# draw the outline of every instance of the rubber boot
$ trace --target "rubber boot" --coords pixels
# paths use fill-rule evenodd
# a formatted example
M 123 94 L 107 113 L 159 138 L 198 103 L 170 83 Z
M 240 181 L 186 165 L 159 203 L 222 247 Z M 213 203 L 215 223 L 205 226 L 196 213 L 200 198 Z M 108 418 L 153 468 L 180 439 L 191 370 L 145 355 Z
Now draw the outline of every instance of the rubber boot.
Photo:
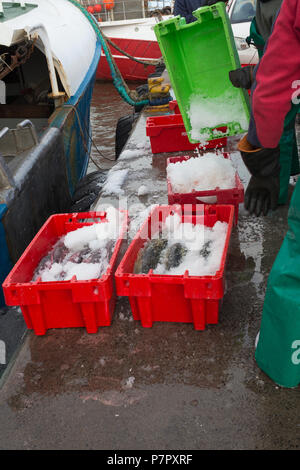
M 295 188 L 291 201 L 288 218 L 289 228 L 269 276 L 266 294 L 263 309 L 259 338 L 255 354 L 255 358 L 259 367 L 276 383 L 281 386 L 290 388 L 298 386 L 300 382 L 300 265 L 300 179 Z
M 295 128 L 294 130 L 294 144 L 292 161 L 291 174 L 291 176 L 297 175 L 300 173 L 299 156 L 298 151 L 298 147 L 297 142 Z

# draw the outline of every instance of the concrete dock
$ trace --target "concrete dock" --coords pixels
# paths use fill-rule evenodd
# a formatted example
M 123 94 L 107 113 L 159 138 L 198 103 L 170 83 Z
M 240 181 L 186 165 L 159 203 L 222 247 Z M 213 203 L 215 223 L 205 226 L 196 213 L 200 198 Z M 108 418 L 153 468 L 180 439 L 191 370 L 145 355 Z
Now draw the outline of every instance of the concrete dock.
M 49 330 L 45 336 L 35 336 L 33 332 L 28 332 L 18 353 L 1 381 L 0 400 L 0 449 L 85 449 L 120 450 L 272 449 L 300 449 L 299 389 L 283 389 L 274 383 L 258 368 L 254 359 L 254 343 L 259 327 L 268 274 L 287 230 L 287 206 L 282 206 L 266 217 L 249 216 L 241 205 L 238 225 L 233 230 L 227 265 L 227 285 L 218 325 L 210 325 L 203 332 L 195 331 L 192 324 L 174 323 L 155 323 L 152 328 L 142 328 L 139 322 L 133 320 L 127 298 L 119 298 L 111 327 L 99 328 L 99 333 L 89 335 L 83 328 Z M 146 115 L 142 113 L 116 165 L 110 170 L 110 174 L 123 170 L 121 183 L 111 194 L 101 194 L 97 206 L 111 203 L 117 207 L 126 203 L 133 222 L 130 231 L 132 237 L 151 204 L 167 204 L 166 165 L 167 154 L 152 155 L 145 129 Z M 228 149 L 245 185 L 249 177 L 236 150 L 237 137 L 228 141 Z M 142 195 L 138 195 L 141 185 L 147 186 Z M 120 258 L 126 249 L 125 242 Z

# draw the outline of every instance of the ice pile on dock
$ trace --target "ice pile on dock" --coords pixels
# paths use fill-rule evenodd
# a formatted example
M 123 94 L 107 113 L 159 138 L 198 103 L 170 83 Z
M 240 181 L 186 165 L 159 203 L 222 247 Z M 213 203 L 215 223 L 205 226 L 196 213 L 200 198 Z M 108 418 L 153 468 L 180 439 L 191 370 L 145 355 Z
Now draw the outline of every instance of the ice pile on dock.
M 181 222 L 181 218 L 178 214 L 167 216 L 160 236 L 147 241 L 145 245 L 140 251 L 135 264 L 134 272 L 147 274 L 151 268 L 154 274 L 181 275 L 188 271 L 190 276 L 204 276 L 215 275 L 220 268 L 222 255 L 224 249 L 228 224 L 224 222 L 217 221 L 212 228 L 203 225 Z
M 200 95 L 193 95 L 191 98 L 188 114 L 191 126 L 191 136 L 193 140 L 197 140 L 200 142 L 207 139 L 210 135 L 200 130 L 207 128 L 213 128 L 233 122 L 240 124 L 241 128 L 245 131 L 248 127 L 248 122 L 241 96 L 236 93 L 232 94 L 231 91 L 227 91 L 222 95 L 215 98 L 211 98 Z
M 173 192 L 178 193 L 189 193 L 194 190 L 199 191 L 213 190 L 217 188 L 222 189 L 231 189 L 235 187 L 235 179 L 236 171 L 230 159 L 225 158 L 222 154 L 208 153 L 203 156 L 181 161 L 174 163 L 170 163 L 167 167 L 167 175 L 172 187 Z
M 100 223 L 97 223 L 74 230 L 59 238 L 51 250 L 40 262 L 34 274 L 33 281 L 39 279 L 43 282 L 53 282 L 70 280 L 74 276 L 79 280 L 86 280 L 100 278 L 106 271 L 115 246 L 116 241 L 119 236 L 122 224 L 123 214 L 111 207 L 106 210 L 106 220 Z

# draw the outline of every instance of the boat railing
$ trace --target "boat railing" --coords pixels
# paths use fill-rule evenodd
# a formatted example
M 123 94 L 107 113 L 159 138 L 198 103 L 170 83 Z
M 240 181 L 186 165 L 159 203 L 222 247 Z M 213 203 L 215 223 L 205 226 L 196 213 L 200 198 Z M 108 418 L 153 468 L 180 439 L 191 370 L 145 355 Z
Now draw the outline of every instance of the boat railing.
M 34 124 L 30 120 L 26 119 L 21 122 L 13 129 L 7 127 L 3 127 L 0 132 L 0 152 L 1 156 L 14 157 L 26 151 L 37 145 L 38 141 L 37 133 Z
M 8 161 L 5 160 L 5 157 L 10 157 L 9 159 L 16 157 L 36 146 L 38 142 L 38 138 L 36 132 L 35 127 L 32 122 L 26 119 L 17 125 L 16 129 L 11 129 L 7 127 L 2 128 L 0 132 L 0 190 L 12 188 L 16 186 L 13 172 L 11 166 Z
M 99 22 L 106 21 L 115 21 L 136 19 L 143 18 L 147 18 L 153 16 L 157 10 L 164 14 L 172 14 L 174 4 L 174 0 L 111 0 L 110 6 L 111 4 L 114 8 L 106 7 L 102 0 L 80 0 L 80 2 L 85 8 L 94 7 L 93 15 Z M 97 11 L 100 9 L 97 5 L 101 5 L 101 11 Z
M 25 0 L 12 0 L 12 3 L 18 3 L 21 8 L 26 9 L 26 7 Z M 3 5 L 3 1 L 1 0 L 0 1 L 0 17 L 4 15 Z
M 86 7 L 92 6 L 93 7 L 101 5 L 101 10 L 100 12 L 96 9 L 93 13 L 97 20 L 102 21 L 113 21 L 145 18 L 153 16 L 154 12 L 158 10 L 162 12 L 162 14 L 169 14 L 169 8 L 173 12 L 174 0 L 112 0 L 106 4 L 101 0 L 79 0 L 79 3 Z M 12 0 L 12 3 L 17 3 L 21 8 L 26 9 L 26 0 Z M 4 15 L 3 0 L 0 0 L 0 17 Z

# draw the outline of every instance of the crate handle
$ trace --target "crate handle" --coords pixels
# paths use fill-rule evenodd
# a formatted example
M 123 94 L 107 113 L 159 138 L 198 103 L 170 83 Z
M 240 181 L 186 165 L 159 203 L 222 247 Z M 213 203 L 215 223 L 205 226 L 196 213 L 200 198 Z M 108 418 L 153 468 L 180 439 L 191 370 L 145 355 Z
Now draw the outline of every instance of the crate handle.
M 105 210 L 100 212 L 77 212 L 79 213 L 73 212 L 75 213 L 70 214 L 70 218 L 68 219 L 68 223 L 76 223 L 74 222 L 81 223 L 99 223 L 106 219 L 106 214 Z

